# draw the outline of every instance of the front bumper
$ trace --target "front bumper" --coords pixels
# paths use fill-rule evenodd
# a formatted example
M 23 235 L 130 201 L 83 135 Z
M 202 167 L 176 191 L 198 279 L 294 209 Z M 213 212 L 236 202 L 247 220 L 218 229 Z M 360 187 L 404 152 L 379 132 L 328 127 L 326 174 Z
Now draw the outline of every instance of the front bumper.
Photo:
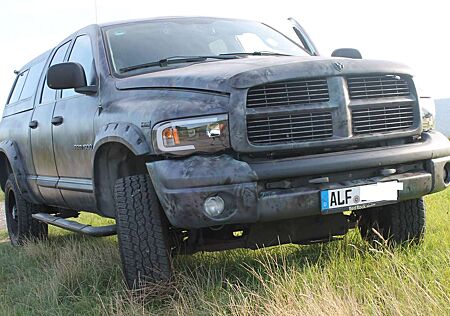
M 412 144 L 378 148 L 356 150 L 284 159 L 254 162 L 246 162 L 235 159 L 228 155 L 214 156 L 193 156 L 185 159 L 156 161 L 147 163 L 147 168 L 160 201 L 169 221 L 173 226 L 181 228 L 199 228 L 227 224 L 238 224 L 270 221 L 316 215 L 320 214 L 320 191 L 325 190 L 393 180 L 402 181 L 404 188 L 399 194 L 399 200 L 408 200 L 445 189 L 449 185 L 445 181 L 445 167 L 450 161 L 450 141 L 439 133 L 423 133 L 421 141 Z M 225 200 L 226 208 L 220 218 L 209 218 L 203 211 L 203 204 L 206 197 L 219 195 Z M 393 167 L 398 172 L 389 176 L 380 176 L 380 170 Z M 318 177 L 329 177 L 329 183 L 313 184 L 310 180 Z

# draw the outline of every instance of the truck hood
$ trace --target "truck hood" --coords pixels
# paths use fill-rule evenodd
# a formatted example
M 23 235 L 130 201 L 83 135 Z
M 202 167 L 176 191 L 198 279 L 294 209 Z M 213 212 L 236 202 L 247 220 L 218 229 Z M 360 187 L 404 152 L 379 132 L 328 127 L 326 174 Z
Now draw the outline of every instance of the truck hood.
M 171 88 L 204 90 L 230 93 L 233 89 L 243 89 L 268 82 L 297 78 L 339 76 L 350 74 L 384 73 L 397 74 L 411 74 L 411 69 L 403 64 L 386 61 L 374 60 L 321 57 L 268 56 L 252 56 L 244 58 L 225 60 L 218 60 L 192 64 L 187 66 L 158 71 L 116 80 L 116 87 L 120 90 L 155 88 Z

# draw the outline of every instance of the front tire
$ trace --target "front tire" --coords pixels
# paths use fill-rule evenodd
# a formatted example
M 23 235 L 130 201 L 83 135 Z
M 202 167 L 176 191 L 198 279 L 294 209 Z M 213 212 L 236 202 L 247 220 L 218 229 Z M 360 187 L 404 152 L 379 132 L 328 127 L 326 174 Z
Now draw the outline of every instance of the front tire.
M 155 192 L 149 175 L 137 175 L 118 179 L 115 186 L 116 219 L 119 247 L 122 263 L 123 272 L 127 286 L 131 289 L 138 289 L 144 287 L 148 284 L 168 284 L 172 276 L 172 268 L 168 238 L 168 224 Z
M 39 212 L 40 206 L 27 202 L 23 197 L 17 185 L 13 174 L 11 174 L 8 179 L 5 185 L 5 214 L 8 231 L 10 239 L 12 245 L 17 246 L 23 245 L 28 240 L 39 240 L 46 239 L 48 235 L 48 225 L 32 218 L 32 214 Z
M 404 201 L 394 204 L 367 210 L 362 212 L 358 224 L 362 237 L 370 242 L 377 241 L 386 241 L 391 245 L 397 245 L 405 243 L 417 243 L 422 240 L 425 232 L 425 215 L 426 211 L 423 199 L 419 199 Z

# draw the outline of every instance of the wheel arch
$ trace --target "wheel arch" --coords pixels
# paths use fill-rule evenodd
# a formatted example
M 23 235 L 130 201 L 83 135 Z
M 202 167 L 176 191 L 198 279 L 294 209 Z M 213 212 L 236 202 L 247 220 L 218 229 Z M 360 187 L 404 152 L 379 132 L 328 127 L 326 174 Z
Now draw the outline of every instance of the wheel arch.
M 15 180 L 20 192 L 26 201 L 36 204 L 40 204 L 32 194 L 27 181 L 27 173 L 24 166 L 22 159 L 16 144 L 13 140 L 5 140 L 0 143 L 0 188 L 4 191 L 6 182 L 11 173 L 14 175 Z
M 93 148 L 94 152 L 94 157 L 96 156 L 96 152 L 98 151 L 100 147 L 108 143 L 118 143 L 128 148 L 134 155 L 138 156 L 148 154 L 151 152 L 151 149 L 145 138 L 145 137 L 139 128 L 133 124 L 129 123 L 121 122 L 116 122 L 114 123 L 109 123 L 102 127 L 96 137 Z
M 115 217 L 114 191 L 114 186 L 117 179 L 129 176 L 146 173 L 147 172 L 145 163 L 149 158 L 150 148 L 141 132 L 135 125 L 128 123 L 111 123 L 104 126 L 98 134 L 94 143 L 93 153 L 93 185 L 97 208 L 100 214 L 109 217 Z
M 6 182 L 8 179 L 10 174 L 13 173 L 9 160 L 5 152 L 0 149 L 0 186 L 3 192 L 5 192 L 5 186 Z

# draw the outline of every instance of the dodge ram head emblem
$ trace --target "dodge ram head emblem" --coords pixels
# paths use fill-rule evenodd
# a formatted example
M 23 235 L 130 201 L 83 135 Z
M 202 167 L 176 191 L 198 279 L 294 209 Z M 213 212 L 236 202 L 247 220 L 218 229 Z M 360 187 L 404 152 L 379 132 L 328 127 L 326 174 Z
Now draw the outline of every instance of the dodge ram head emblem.
M 342 63 L 338 62 L 334 62 L 333 64 L 334 68 L 338 71 L 342 71 L 344 67 L 344 65 Z

